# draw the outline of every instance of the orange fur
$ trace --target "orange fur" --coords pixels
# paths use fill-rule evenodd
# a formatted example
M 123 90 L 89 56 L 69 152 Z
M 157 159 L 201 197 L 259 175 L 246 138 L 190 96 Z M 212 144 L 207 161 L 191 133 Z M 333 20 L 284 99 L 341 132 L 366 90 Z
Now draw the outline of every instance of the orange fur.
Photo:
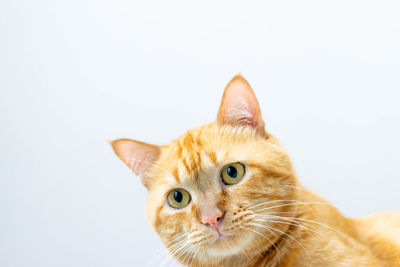
M 147 204 L 147 215 L 153 227 L 172 255 L 183 264 L 190 266 L 390 266 L 400 266 L 400 213 L 392 214 L 378 214 L 364 218 L 352 219 L 343 217 L 338 210 L 323 199 L 300 185 L 289 157 L 276 138 L 265 131 L 264 125 L 255 95 L 247 82 L 241 75 L 234 77 L 225 90 L 217 121 L 191 130 L 169 144 L 159 147 L 125 139 L 116 140 L 111 143 L 118 156 L 129 166 L 136 166 L 134 170 L 140 173 L 143 182 L 149 190 L 149 196 Z M 236 185 L 225 185 L 221 182 L 220 171 L 225 165 L 241 161 L 246 167 L 245 177 Z M 176 188 L 186 189 L 191 195 L 191 202 L 183 209 L 173 209 L 166 204 L 167 193 Z M 201 216 L 206 210 L 215 208 L 224 211 L 225 215 L 220 225 L 221 238 L 213 228 L 201 223 Z M 137 162 L 146 162 L 138 166 Z

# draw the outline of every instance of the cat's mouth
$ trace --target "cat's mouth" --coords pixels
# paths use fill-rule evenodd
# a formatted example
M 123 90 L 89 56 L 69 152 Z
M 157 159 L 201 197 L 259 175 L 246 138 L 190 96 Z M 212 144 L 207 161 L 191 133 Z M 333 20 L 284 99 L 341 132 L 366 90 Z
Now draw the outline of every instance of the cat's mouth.
M 218 235 L 218 236 L 215 240 L 211 245 L 212 246 L 222 244 L 228 242 L 234 238 L 235 238 L 235 235 L 231 234 L 226 234 L 222 233 L 219 231 L 217 231 Z
M 228 236 L 223 234 L 219 234 L 218 239 L 217 237 L 217 241 L 220 240 L 225 240 L 229 237 Z

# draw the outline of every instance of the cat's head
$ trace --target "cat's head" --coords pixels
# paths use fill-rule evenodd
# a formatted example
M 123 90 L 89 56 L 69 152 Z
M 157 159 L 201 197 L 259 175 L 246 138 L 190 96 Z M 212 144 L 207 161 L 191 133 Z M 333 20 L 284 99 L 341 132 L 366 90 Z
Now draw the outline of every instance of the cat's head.
M 186 264 L 193 262 L 201 263 L 214 262 L 223 262 L 225 258 L 234 255 L 245 255 L 250 256 L 274 245 L 288 229 L 288 225 L 278 223 L 279 217 L 291 212 L 295 205 L 286 205 L 295 198 L 297 180 L 288 155 L 276 139 L 266 132 L 257 99 L 249 84 L 241 75 L 237 75 L 226 86 L 218 113 L 216 121 L 188 131 L 176 140 L 167 145 L 160 146 L 152 145 L 128 139 L 118 139 L 110 143 L 118 157 L 130 167 L 136 174 L 140 175 L 143 183 L 148 188 L 147 215 L 152 225 L 164 244 L 177 259 Z

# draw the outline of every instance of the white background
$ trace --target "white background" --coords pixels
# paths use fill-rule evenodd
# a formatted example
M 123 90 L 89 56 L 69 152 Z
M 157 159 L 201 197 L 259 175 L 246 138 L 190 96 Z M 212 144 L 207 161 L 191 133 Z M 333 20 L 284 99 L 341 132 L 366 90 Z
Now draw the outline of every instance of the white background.
M 128 137 L 157 144 L 167 143 L 190 128 L 214 120 L 224 86 L 235 73 L 242 72 L 251 83 L 259 99 L 268 130 L 279 138 L 291 155 L 302 182 L 335 204 L 346 216 L 359 216 L 378 211 L 400 210 L 400 172 L 399 168 L 400 134 L 400 5 L 398 1 L 205 1 L 134 1 L 130 0 L 98 1 L 39 1 L 1 0 L 0 8 L 0 265 L 4 267 L 22 266 L 143 266 L 150 262 L 161 246 L 145 217 L 144 210 L 146 191 L 137 178 L 113 154 L 105 140 Z

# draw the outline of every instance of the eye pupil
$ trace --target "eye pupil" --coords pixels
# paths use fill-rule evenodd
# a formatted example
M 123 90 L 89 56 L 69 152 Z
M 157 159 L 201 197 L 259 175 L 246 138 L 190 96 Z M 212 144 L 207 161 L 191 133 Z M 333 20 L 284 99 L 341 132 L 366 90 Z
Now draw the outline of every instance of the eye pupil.
M 227 173 L 230 177 L 235 178 L 236 178 L 238 173 L 236 168 L 232 166 L 231 166 L 227 168 Z
M 173 196 L 176 202 L 180 203 L 181 201 L 182 203 L 183 198 L 183 194 L 179 191 L 175 191 L 173 194 Z

